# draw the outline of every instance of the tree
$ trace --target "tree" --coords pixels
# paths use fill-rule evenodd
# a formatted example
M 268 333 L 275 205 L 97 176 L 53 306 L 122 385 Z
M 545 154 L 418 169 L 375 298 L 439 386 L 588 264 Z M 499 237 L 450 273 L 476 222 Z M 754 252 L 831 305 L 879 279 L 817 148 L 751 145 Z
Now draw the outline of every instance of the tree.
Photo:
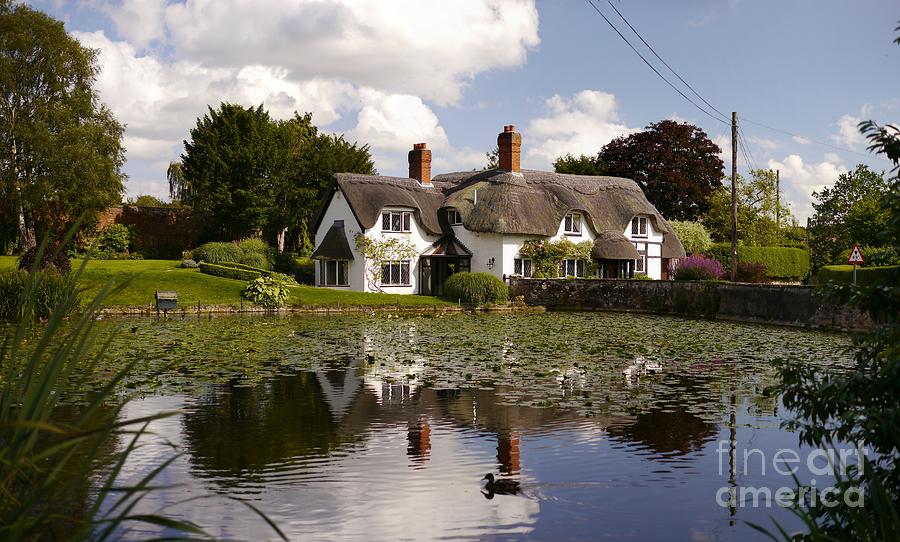
M 3 223 L 15 222 L 19 249 L 23 251 L 34 246 L 38 232 L 60 235 L 74 218 L 85 216 L 89 221 L 101 210 L 121 200 L 124 176 L 121 171 L 124 160 L 124 150 L 121 143 L 124 129 L 98 99 L 93 87 L 97 71 L 97 52 L 84 47 L 65 32 L 63 23 L 27 6 L 4 0 L 0 2 L 0 141 L 0 187 L 5 203 L 0 209 L 5 216 Z
M 193 207 L 210 213 L 213 226 L 219 236 L 234 240 L 259 233 L 266 225 L 269 215 L 274 206 L 275 189 L 284 171 L 284 149 L 280 147 L 275 124 L 262 106 L 245 108 L 236 104 L 222 103 L 217 110 L 208 107 L 208 113 L 198 120 L 196 127 L 190 131 L 191 141 L 184 141 L 185 151 L 182 155 L 183 172 Z
M 495 169 L 499 167 L 499 147 L 495 146 L 494 149 L 484 154 L 487 161 L 485 170 Z
M 168 208 L 171 207 L 179 207 L 178 201 L 171 203 L 167 203 L 155 196 L 147 194 L 142 194 L 132 198 L 128 198 L 127 204 L 142 207 Z
M 887 193 L 889 188 L 883 176 L 870 170 L 867 166 L 859 164 L 855 170 L 840 175 L 833 187 L 814 192 L 813 197 L 818 201 L 812 204 L 815 212 L 810 222 L 810 237 L 811 259 L 814 268 L 839 263 L 840 255 L 856 242 L 877 247 L 881 244 L 879 235 L 886 228 L 889 215 L 881 206 L 881 201 Z
M 180 202 L 188 205 L 190 199 L 190 194 L 184 174 L 183 163 L 179 160 L 175 160 L 170 162 L 167 168 L 167 177 L 169 189 L 169 195 L 173 202 Z
M 699 222 L 677 221 L 667 221 L 681 242 L 687 254 L 701 254 L 708 250 L 712 245 L 712 241 L 709 233 L 703 225 Z
M 558 158 L 553 162 L 555 172 L 559 173 L 583 175 L 593 175 L 597 176 L 606 174 L 607 169 L 605 165 L 598 157 L 592 157 L 585 155 L 581 155 L 576 157 L 571 154 L 567 154 Z
M 654 204 L 663 216 L 670 220 L 697 220 L 709 207 L 709 198 L 719 186 L 724 174 L 724 165 L 719 156 L 721 149 L 709 139 L 706 133 L 698 127 L 669 120 L 648 125 L 645 131 L 617 138 L 603 147 L 596 159 L 606 166 L 606 174 L 633 179 L 642 188 L 650 202 Z
M 779 226 L 776 221 L 776 191 L 775 174 L 772 170 L 750 170 L 750 180 L 738 175 L 737 180 L 738 210 L 738 238 L 741 243 L 752 246 L 780 246 L 786 244 L 794 245 L 802 242 L 802 236 L 798 238 L 793 226 Z M 712 239 L 717 242 L 731 241 L 731 189 L 721 184 L 709 198 L 709 209 L 702 215 L 702 222 L 709 229 Z M 782 205 L 780 212 L 782 224 L 795 222 L 788 207 Z

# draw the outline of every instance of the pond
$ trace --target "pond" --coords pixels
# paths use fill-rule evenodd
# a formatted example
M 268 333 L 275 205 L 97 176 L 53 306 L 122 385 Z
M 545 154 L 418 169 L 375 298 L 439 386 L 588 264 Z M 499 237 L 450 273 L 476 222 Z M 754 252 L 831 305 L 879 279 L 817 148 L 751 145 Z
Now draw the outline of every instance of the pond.
M 127 384 L 143 395 L 130 403 L 123 415 L 133 417 L 176 408 L 178 415 L 154 423 L 145 444 L 131 458 L 122 476 L 135 481 L 177 450 L 182 453 L 157 480 L 177 487 L 155 493 L 143 503 L 145 513 L 160 510 L 196 522 L 218 537 L 245 540 L 275 539 L 273 530 L 237 498 L 262 509 L 292 540 L 599 540 L 760 540 L 747 521 L 771 526 L 770 516 L 796 529 L 792 515 L 774 502 L 755 505 L 740 489 L 794 487 L 792 477 L 776 472 L 771 459 L 780 448 L 809 454 L 781 424 L 787 413 L 766 388 L 775 383 L 773 359 L 793 359 L 825 367 L 849 364 L 848 336 L 794 329 L 642 315 L 601 313 L 548 313 L 544 314 L 391 316 L 384 314 L 332 317 L 133 319 L 101 322 L 101 333 L 111 336 L 114 363 L 136 362 L 136 375 Z M 520 483 L 516 494 L 487 491 L 479 480 L 488 472 Z M 125 532 L 133 540 L 171 532 Z M 804 462 L 798 475 L 804 481 L 816 474 Z

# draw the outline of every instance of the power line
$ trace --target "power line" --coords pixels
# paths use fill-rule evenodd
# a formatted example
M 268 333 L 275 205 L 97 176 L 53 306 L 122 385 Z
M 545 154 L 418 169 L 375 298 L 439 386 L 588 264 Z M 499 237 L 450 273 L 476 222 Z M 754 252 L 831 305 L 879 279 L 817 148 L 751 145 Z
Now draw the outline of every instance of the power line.
M 632 31 L 656 57 L 659 60 L 695 95 L 704 103 L 723 118 L 727 120 L 728 116 L 723 113 L 714 106 L 701 95 L 663 59 L 655 50 L 630 23 L 611 1 L 606 1 Z
M 593 0 L 585 0 L 629 46 L 653 72 L 669 85 L 675 91 L 698 109 L 708 116 L 717 121 L 727 125 L 726 121 L 717 117 L 696 103 L 657 70 L 619 30 L 593 2 Z

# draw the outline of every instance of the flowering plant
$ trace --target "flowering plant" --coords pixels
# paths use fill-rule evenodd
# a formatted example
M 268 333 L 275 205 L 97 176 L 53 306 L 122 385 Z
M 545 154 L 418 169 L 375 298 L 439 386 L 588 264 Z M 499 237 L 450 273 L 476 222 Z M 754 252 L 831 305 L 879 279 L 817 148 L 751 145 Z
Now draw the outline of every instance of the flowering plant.
M 720 262 L 714 259 L 708 258 L 701 255 L 692 255 L 685 258 L 679 259 L 677 267 L 675 271 L 675 280 L 714 280 L 722 278 L 725 274 Z

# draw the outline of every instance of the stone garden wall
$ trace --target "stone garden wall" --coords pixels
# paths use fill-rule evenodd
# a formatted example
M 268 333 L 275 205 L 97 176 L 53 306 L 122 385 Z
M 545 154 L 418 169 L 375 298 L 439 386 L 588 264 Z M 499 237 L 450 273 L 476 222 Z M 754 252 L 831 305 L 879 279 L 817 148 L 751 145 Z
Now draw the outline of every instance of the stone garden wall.
M 847 330 L 866 330 L 873 326 L 868 317 L 847 306 L 827 304 L 812 286 L 742 284 L 696 281 L 654 281 L 591 279 L 530 279 L 510 278 L 510 295 L 512 299 L 523 295 L 528 305 L 542 305 L 552 310 L 599 310 L 677 315 L 805 327 Z
M 133 251 L 141 254 L 146 258 L 178 259 L 183 251 L 201 244 L 207 223 L 207 215 L 188 209 L 144 207 L 123 205 L 112 207 L 100 214 L 98 227 L 102 228 L 114 223 L 134 227 L 134 244 Z

